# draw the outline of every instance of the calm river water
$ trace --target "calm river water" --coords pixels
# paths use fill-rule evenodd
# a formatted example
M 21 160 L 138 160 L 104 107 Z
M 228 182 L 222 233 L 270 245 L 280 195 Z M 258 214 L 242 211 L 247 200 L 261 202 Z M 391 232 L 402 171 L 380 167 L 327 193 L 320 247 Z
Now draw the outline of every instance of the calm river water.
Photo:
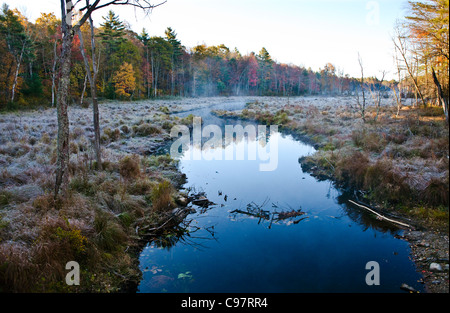
M 275 171 L 260 171 L 259 165 L 267 161 L 255 160 L 191 160 L 187 156 L 198 147 L 191 147 L 180 160 L 180 170 L 187 175 L 186 189 L 204 192 L 206 197 L 216 204 L 208 208 L 193 206 L 196 211 L 187 217 L 189 233 L 169 247 L 163 247 L 154 242 L 149 244 L 140 254 L 140 266 L 144 276 L 137 291 L 143 293 L 176 292 L 264 292 L 285 293 L 308 292 L 401 292 L 400 287 L 403 282 L 422 292 L 423 286 L 417 281 L 421 278 L 409 256 L 410 250 L 407 243 L 394 237 L 402 231 L 393 226 L 377 220 L 359 208 L 350 204 L 345 196 L 328 181 L 319 181 L 303 171 L 298 161 L 299 157 L 314 153 L 314 148 L 282 133 L 271 133 L 267 139 L 269 147 L 272 142 L 278 142 L 278 165 Z M 213 123 L 222 126 L 242 122 L 219 119 L 213 116 L 210 108 L 183 113 L 179 116 L 191 114 L 202 116 L 206 125 Z M 366 263 L 376 261 L 379 265 L 379 285 L 367 285 L 366 278 L 371 269 L 366 269 Z M 220 154 L 229 149 L 247 148 L 252 139 L 244 139 L 214 151 Z M 244 103 L 227 104 L 227 109 L 239 109 Z

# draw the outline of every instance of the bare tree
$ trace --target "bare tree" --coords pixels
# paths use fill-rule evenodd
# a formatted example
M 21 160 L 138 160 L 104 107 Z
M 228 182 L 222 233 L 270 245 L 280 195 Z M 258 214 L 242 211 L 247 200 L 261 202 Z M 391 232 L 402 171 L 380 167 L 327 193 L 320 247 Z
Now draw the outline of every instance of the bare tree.
M 414 74 L 414 70 L 411 64 L 407 59 L 408 55 L 408 50 L 406 42 L 406 37 L 401 31 L 399 26 L 396 26 L 395 33 L 396 31 L 396 36 L 392 39 L 395 47 L 396 49 L 400 54 L 406 67 L 406 69 L 414 85 L 416 92 L 419 96 L 421 100 L 423 105 L 426 106 L 426 103 L 423 95 L 419 87 L 416 75 Z
M 95 0 L 91 5 L 88 1 L 85 6 L 78 8 L 82 15 L 80 20 L 74 25 L 72 25 L 72 15 L 75 8 L 82 0 L 76 0 L 74 5 L 71 0 L 60 0 L 61 10 L 62 49 L 59 60 L 61 76 L 59 82 L 57 94 L 57 110 L 58 128 L 57 151 L 56 176 L 55 189 L 55 197 L 56 199 L 61 189 L 64 197 L 67 193 L 69 178 L 68 168 L 69 162 L 69 130 L 68 107 L 69 94 L 70 72 L 71 66 L 70 62 L 74 36 L 79 30 L 82 25 L 90 18 L 92 13 L 97 10 L 112 5 L 131 5 L 145 10 L 148 12 L 152 9 L 166 2 L 165 1 L 156 5 L 152 5 L 148 0 L 113 0 L 107 1 Z
M 402 102 L 402 89 L 401 68 L 399 64 L 399 61 L 396 54 L 394 57 L 394 60 L 396 63 L 397 70 L 398 80 L 397 89 L 396 89 L 395 82 L 392 86 L 392 90 L 393 89 L 397 107 L 396 117 L 400 116 L 399 115 L 400 110 L 403 105 Z M 397 94 L 397 90 L 398 89 L 398 92 Z
M 382 75 L 381 80 L 371 85 L 371 87 L 369 90 L 374 104 L 376 108 L 376 115 L 373 121 L 377 121 L 379 114 L 380 111 L 382 98 L 383 98 L 385 93 L 383 85 L 383 83 L 386 73 L 386 71 L 382 71 Z
M 357 107 L 359 110 L 362 118 L 364 122 L 366 121 L 365 117 L 366 103 L 365 87 L 364 76 L 364 70 L 361 57 L 359 53 L 358 54 L 358 62 L 360 67 L 361 73 L 361 78 L 359 83 L 362 94 L 362 99 L 360 99 L 359 92 L 358 88 L 356 91 L 356 97 Z
M 93 110 L 94 139 L 94 150 L 98 169 L 102 170 L 101 148 L 100 143 L 100 135 L 99 114 L 97 92 L 97 84 L 98 68 L 96 60 L 96 48 L 95 41 L 94 28 L 93 21 L 91 16 L 89 16 L 89 21 L 91 34 L 92 70 L 93 73 L 91 73 L 91 68 L 85 51 L 84 44 L 84 40 L 82 35 L 81 28 L 78 30 L 78 34 L 80 41 L 80 48 L 82 56 L 84 61 L 85 69 L 90 85 Z M 89 0 L 86 0 L 86 5 L 89 6 Z

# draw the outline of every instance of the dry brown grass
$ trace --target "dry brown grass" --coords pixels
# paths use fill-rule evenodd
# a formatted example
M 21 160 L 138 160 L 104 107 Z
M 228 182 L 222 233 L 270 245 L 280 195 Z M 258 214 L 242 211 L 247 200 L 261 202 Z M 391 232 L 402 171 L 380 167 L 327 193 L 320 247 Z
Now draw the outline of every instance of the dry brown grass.
M 151 191 L 152 208 L 157 212 L 165 211 L 173 209 L 175 206 L 172 195 L 174 191 L 173 187 L 169 181 L 163 181 L 153 188 L 152 193 Z
M 141 173 L 140 162 L 140 157 L 137 155 L 128 155 L 121 159 L 119 163 L 119 171 L 121 176 L 125 179 L 133 179 L 139 177 Z

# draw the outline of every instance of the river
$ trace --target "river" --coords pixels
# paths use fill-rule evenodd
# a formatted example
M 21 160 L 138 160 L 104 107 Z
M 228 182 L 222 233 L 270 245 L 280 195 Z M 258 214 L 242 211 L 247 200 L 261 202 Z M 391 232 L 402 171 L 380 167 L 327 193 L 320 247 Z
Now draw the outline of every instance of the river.
M 399 288 L 403 282 L 422 292 L 424 286 L 418 282 L 421 277 L 410 257 L 410 250 L 407 242 L 396 238 L 402 231 L 391 224 L 377 220 L 365 211 L 349 203 L 344 193 L 334 187 L 331 181 L 319 181 L 303 171 L 298 161 L 299 157 L 314 153 L 314 148 L 288 135 L 271 131 L 266 140 L 267 146 L 277 145 L 277 165 L 274 171 L 261 171 L 259 166 L 268 160 L 260 160 L 258 152 L 255 161 L 247 157 L 242 160 L 193 160 L 192 155 L 199 147 L 190 145 L 188 150 L 180 159 L 179 168 L 187 177 L 186 190 L 201 192 L 215 204 L 206 208 L 193 205 L 195 211 L 187 217 L 187 231 L 183 237 L 171 241 L 170 235 L 146 246 L 140 256 L 140 268 L 143 273 L 143 278 L 138 288 L 140 293 L 181 292 L 237 292 L 286 293 L 313 292 L 404 292 Z M 215 124 L 224 129 L 224 125 L 252 125 L 247 122 L 222 119 L 211 114 L 212 109 L 225 109 L 232 110 L 244 108 L 244 101 L 179 113 L 180 118 L 191 114 L 203 117 L 204 125 Z M 223 155 L 230 149 L 248 148 L 254 138 L 234 142 L 224 147 L 214 147 L 213 152 Z M 372 261 L 376 262 L 377 267 L 370 267 Z M 171 244 L 161 244 L 165 240 Z

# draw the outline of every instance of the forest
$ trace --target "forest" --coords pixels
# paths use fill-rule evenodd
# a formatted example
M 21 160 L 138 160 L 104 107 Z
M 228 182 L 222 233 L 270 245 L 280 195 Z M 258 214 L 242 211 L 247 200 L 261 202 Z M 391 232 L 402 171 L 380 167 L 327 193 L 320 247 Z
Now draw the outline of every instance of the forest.
M 354 91 L 359 84 L 358 79 L 351 78 L 331 63 L 327 63 L 319 72 L 292 64 L 277 63 L 264 47 L 257 53 L 242 55 L 237 48 L 231 49 L 223 44 L 216 46 L 198 45 L 194 47 L 186 47 L 180 42 L 174 29 L 168 26 L 163 37 L 150 37 L 144 28 L 139 35 L 113 11 L 109 11 L 99 26 L 91 28 L 88 23 L 84 24 L 74 38 L 72 49 L 70 81 L 70 96 L 74 104 L 87 104 L 85 99 L 91 96 L 88 77 L 82 55 L 84 51 L 92 72 L 92 60 L 96 61 L 98 76 L 95 84 L 99 98 L 110 99 L 133 100 L 177 96 L 181 97 L 250 95 L 267 96 L 292 96 L 325 94 L 330 95 L 347 95 Z M 12 10 L 3 4 L 0 20 L 0 47 L 2 72 L 0 78 L 1 93 L 0 102 L 1 108 L 23 108 L 37 104 L 44 105 L 55 105 L 57 88 L 60 68 L 58 60 L 62 47 L 60 20 L 52 13 L 43 13 L 33 24 L 16 9 Z M 375 86 L 383 84 L 383 89 L 387 90 L 397 85 L 394 81 L 384 82 L 374 77 L 366 79 L 365 83 Z
M 167 27 L 164 36 L 150 37 L 145 28 L 138 34 L 132 30 L 130 25 L 111 10 L 103 17 L 99 28 L 85 22 L 74 37 L 71 56 L 70 97 L 74 104 L 87 104 L 85 99 L 91 95 L 84 57 L 93 71 L 93 60 L 96 64 L 96 90 L 100 98 L 128 100 L 157 98 L 167 96 L 195 97 L 200 96 L 231 96 L 247 95 L 270 96 L 333 95 L 354 95 L 362 85 L 373 90 L 394 91 L 397 99 L 404 97 L 416 97 L 416 102 L 437 104 L 438 90 L 434 76 L 440 84 L 444 98 L 448 95 L 448 17 L 445 13 L 446 1 L 435 1 L 431 4 L 411 3 L 411 14 L 402 25 L 396 26 L 393 48 L 397 65 L 396 80 L 384 81 L 384 74 L 380 77 L 351 77 L 335 65 L 328 63 L 318 71 L 296 65 L 277 62 L 263 46 L 258 53 L 253 52 L 243 56 L 237 48 L 231 49 L 224 44 L 216 46 L 200 45 L 186 48 L 178 38 L 175 29 Z M 0 24 L 0 63 L 3 70 L 0 74 L 0 109 L 11 108 L 22 108 L 35 105 L 55 105 L 60 68 L 59 58 L 62 47 L 60 21 L 54 13 L 43 13 L 33 24 L 17 9 L 12 10 L 5 4 L 1 7 Z

